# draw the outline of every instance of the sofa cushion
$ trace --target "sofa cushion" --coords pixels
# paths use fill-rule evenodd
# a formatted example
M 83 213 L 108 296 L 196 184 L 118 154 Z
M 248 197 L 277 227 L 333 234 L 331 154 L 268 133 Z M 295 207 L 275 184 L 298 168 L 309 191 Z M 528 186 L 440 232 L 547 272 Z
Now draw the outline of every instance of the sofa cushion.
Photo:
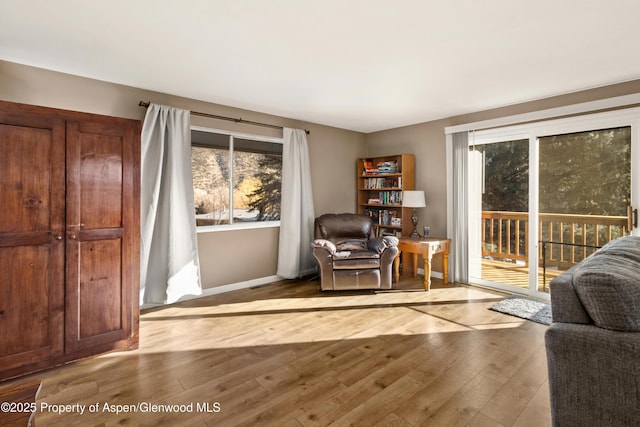
M 636 262 L 640 265 L 640 237 L 636 236 L 628 236 L 611 241 L 594 254 L 592 258 L 596 258 L 603 255 L 614 255 L 623 257 Z
M 614 241 L 602 248 L 573 271 L 574 277 L 573 283 L 576 292 L 586 311 L 597 326 L 608 329 L 620 331 L 640 331 L 640 237 L 625 237 Z

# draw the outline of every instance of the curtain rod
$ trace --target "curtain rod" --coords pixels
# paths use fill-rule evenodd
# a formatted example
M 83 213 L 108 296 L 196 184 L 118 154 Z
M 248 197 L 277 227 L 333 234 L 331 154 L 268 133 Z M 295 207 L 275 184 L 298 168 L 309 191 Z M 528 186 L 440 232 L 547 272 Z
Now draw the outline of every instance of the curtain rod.
M 253 125 L 271 128 L 276 129 L 283 130 L 282 126 L 258 122 L 247 120 L 240 118 L 235 118 L 205 113 L 194 111 L 189 111 L 192 115 L 228 121 L 232 121 L 236 123 L 240 123 Z M 149 108 L 150 102 L 139 101 L 139 106 Z M 309 130 L 305 129 L 305 134 L 310 134 Z

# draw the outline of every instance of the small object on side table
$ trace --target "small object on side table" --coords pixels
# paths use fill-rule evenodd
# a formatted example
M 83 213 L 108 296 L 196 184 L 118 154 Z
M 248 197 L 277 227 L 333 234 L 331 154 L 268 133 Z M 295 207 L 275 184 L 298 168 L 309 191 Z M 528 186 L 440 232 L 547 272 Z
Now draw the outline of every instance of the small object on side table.
M 425 200 L 424 191 L 407 190 L 403 192 L 402 206 L 405 207 L 413 208 L 412 214 L 411 218 L 413 226 L 413 231 L 410 237 L 415 238 L 421 237 L 417 231 L 417 225 L 418 221 L 417 208 L 421 208 L 426 206 Z

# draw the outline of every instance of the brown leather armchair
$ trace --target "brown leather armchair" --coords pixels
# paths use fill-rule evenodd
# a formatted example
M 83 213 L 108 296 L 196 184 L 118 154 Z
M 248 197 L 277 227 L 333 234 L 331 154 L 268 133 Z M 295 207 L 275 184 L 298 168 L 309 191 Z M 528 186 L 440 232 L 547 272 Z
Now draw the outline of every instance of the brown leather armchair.
M 320 267 L 321 290 L 378 289 L 390 289 L 392 285 L 392 276 L 393 262 L 398 253 L 398 239 L 392 236 L 374 237 L 373 221 L 368 216 L 359 214 L 342 213 L 340 214 L 325 214 L 315 219 L 314 240 L 312 244 L 313 253 Z

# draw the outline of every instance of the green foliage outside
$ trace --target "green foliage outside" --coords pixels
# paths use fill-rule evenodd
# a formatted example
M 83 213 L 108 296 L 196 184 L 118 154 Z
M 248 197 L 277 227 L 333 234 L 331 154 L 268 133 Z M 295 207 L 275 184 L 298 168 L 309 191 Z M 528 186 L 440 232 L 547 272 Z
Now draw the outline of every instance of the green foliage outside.
M 630 190 L 630 127 L 576 133 L 540 138 L 539 158 L 539 211 L 545 213 L 620 216 L 626 215 L 626 208 Z M 484 210 L 528 212 L 529 172 L 528 139 L 475 146 L 471 149 L 484 152 L 485 160 L 484 194 L 482 200 Z
M 578 133 L 540 138 L 540 212 L 547 212 L 573 214 L 615 216 L 625 216 L 630 192 L 630 165 L 631 159 L 630 140 L 630 127 Z
M 618 128 L 543 137 L 539 141 L 539 211 L 541 215 L 546 214 L 604 216 L 625 216 L 630 195 L 631 174 L 631 128 Z M 528 139 L 479 145 L 469 149 L 484 153 L 484 192 L 482 196 L 482 207 L 484 211 L 528 212 L 529 184 L 529 141 Z M 540 239 L 549 242 L 586 242 L 587 246 L 599 246 L 623 234 L 623 228 L 617 226 L 612 229 L 594 224 L 583 227 L 577 218 L 573 224 L 567 217 L 564 223 L 548 224 L 541 218 Z M 495 236 L 490 233 L 489 223 L 485 224 L 485 250 L 494 250 L 491 243 L 496 241 L 498 231 L 501 231 L 504 247 L 508 237 L 514 254 L 526 255 L 524 224 L 520 230 L 519 247 L 513 234 L 509 235 L 505 222 L 498 228 L 498 220 L 493 220 Z M 564 244 L 550 249 L 546 259 L 570 259 L 569 254 L 579 253 L 575 259 L 580 259 L 594 250 Z M 512 219 L 511 223 L 512 231 L 515 223 Z
M 233 208 L 234 222 L 279 220 L 280 216 L 280 196 L 282 157 L 278 155 L 238 151 L 233 154 L 233 197 L 230 198 L 229 180 L 230 176 L 229 159 L 229 150 L 225 149 L 192 146 L 192 164 L 194 191 L 195 212 L 198 225 L 215 225 L 228 223 L 229 210 Z
M 258 215 L 257 221 L 278 220 L 280 219 L 282 156 L 260 155 L 258 162 L 258 171 L 254 176 L 259 182 L 257 188 L 249 194 L 247 205 L 251 212 L 257 211 Z
M 484 152 L 484 193 L 482 199 L 482 209 L 486 211 L 501 211 L 528 212 L 529 172 L 528 139 L 483 145 L 474 147 L 476 151 Z

